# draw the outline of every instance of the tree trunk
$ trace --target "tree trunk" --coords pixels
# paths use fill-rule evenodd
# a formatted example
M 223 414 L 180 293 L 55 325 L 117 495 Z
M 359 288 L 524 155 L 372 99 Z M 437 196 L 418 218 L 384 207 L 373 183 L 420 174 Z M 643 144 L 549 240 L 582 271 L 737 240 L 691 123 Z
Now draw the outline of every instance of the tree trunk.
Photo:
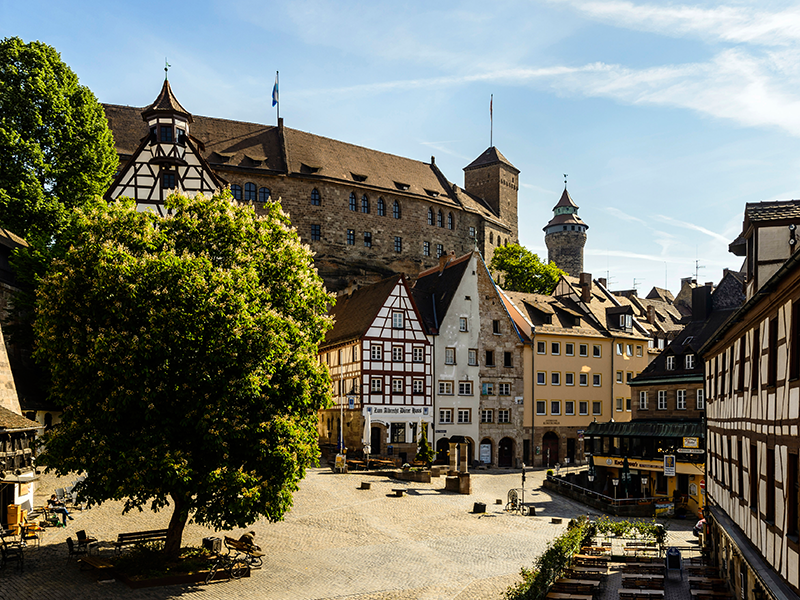
M 177 494 L 171 494 L 174 504 L 174 510 L 168 526 L 167 536 L 164 549 L 165 554 L 170 558 L 178 558 L 181 548 L 182 536 L 188 517 L 188 503 L 186 498 Z

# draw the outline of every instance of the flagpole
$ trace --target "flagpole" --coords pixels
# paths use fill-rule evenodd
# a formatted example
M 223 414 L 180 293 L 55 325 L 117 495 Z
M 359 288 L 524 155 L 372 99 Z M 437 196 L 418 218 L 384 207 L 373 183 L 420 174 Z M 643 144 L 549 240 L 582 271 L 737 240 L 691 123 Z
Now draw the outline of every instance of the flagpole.
M 490 147 L 493 147 L 493 94 L 491 94 L 490 97 Z
M 276 109 L 277 121 L 280 121 L 280 104 L 279 97 L 276 105 Z M 279 89 L 279 71 L 276 71 L 276 89 L 280 90 Z

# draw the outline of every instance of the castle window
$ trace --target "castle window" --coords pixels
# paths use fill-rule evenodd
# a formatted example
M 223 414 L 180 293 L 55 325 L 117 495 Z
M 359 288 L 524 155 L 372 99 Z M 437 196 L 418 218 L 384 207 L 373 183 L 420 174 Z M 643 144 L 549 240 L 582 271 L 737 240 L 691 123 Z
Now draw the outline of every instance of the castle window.
M 372 245 L 372 239 L 371 232 L 364 232 L 364 246 L 367 247 L 371 247 Z
M 383 198 L 379 198 L 377 202 L 377 208 L 378 216 L 382 217 L 386 215 L 385 200 L 384 202 Z
M 439 227 L 443 227 L 443 214 L 440 209 L 437 214 L 437 226 Z
M 424 241 L 423 244 L 423 256 L 430 256 L 430 242 L 428 241 Z
M 172 126 L 168 125 L 160 125 L 160 141 L 169 143 L 173 142 L 173 130 Z
M 475 227 L 470 226 L 469 229 L 469 237 L 471 238 L 475 238 Z
M 350 211 L 356 212 L 357 210 L 356 196 L 354 192 L 351 192 L 351 193 L 349 197 L 349 207 Z
M 361 201 L 361 212 L 364 213 L 369 213 L 369 201 L 367 196 L 363 194 Z
M 319 241 L 321 238 L 321 226 L 318 224 L 312 224 L 311 227 L 311 240 L 314 241 Z
M 257 194 L 257 186 L 253 183 L 249 182 L 245 184 L 244 191 L 244 201 L 255 201 Z
M 395 236 L 394 241 L 394 249 L 396 253 L 402 252 L 402 238 L 400 237 Z
M 567 230 L 567 226 L 565 224 L 563 227 L 564 232 L 565 231 Z
M 432 208 L 428 208 L 428 225 L 433 225 L 434 223 L 434 212 Z
M 351 229 L 347 229 L 347 245 L 354 245 L 355 243 L 355 231 Z
M 436 246 L 437 258 L 443 257 L 444 253 L 444 249 L 442 244 L 437 244 Z
M 258 193 L 259 197 L 259 202 L 264 203 L 268 202 L 271 196 L 271 191 L 267 188 L 264 187 L 260 188 Z
M 493 232 L 490 232 L 490 235 L 489 240 L 490 244 L 493 244 L 494 242 Z
M 453 215 L 452 213 L 448 213 L 447 222 L 447 228 L 451 230 L 454 228 Z
M 393 203 L 393 217 L 396 219 L 400 219 L 401 215 L 401 212 L 399 203 L 396 199 Z
M 162 174 L 162 189 L 176 189 L 176 174 L 172 172 L 166 172 Z
M 242 199 L 242 188 L 241 186 L 237 184 L 233 184 L 230 189 L 233 196 L 235 200 L 241 201 Z
M 311 204 L 317 206 L 321 205 L 321 196 L 319 191 L 315 188 L 311 191 L 310 199 L 311 197 Z

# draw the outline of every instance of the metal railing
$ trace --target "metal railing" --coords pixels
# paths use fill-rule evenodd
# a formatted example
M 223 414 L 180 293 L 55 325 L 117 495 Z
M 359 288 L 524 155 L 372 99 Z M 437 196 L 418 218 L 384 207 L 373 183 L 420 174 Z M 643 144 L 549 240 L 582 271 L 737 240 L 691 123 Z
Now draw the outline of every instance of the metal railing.
M 560 486 L 567 487 L 587 496 L 599 499 L 605 501 L 614 506 L 635 506 L 641 504 L 648 504 L 658 502 L 666 502 L 671 501 L 667 496 L 658 497 L 620 498 L 614 498 L 601 493 L 567 481 L 555 476 L 548 476 L 548 480 L 557 484 Z

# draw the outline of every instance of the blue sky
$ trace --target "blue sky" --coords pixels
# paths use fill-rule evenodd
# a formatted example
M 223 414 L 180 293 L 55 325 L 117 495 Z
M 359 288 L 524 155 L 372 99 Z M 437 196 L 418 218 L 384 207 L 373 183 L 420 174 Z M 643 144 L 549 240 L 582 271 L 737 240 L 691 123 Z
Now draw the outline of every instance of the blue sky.
M 276 69 L 281 73 L 281 114 L 287 126 L 427 162 L 432 154 L 448 179 L 463 185 L 463 168 L 489 146 L 489 97 L 494 93 L 494 144 L 520 171 L 520 239 L 528 248 L 546 257 L 542 231 L 563 188 L 563 173 L 569 174 L 569 190 L 589 228 L 584 267 L 596 277 L 610 276 L 612 289 L 638 288 L 645 295 L 654 284 L 678 292 L 681 277 L 693 276 L 698 260 L 700 281 L 719 281 L 724 267 L 739 269 L 741 260 L 727 252 L 727 244 L 740 232 L 744 203 L 798 197 L 800 147 L 800 7 L 787 3 L 745 1 L 693 4 L 624 1 L 364 2 L 228 0 L 224 2 L 49 2 L 0 0 L 0 35 L 51 43 L 101 102 L 145 106 L 160 90 L 165 56 L 171 62 L 170 83 L 184 107 L 196 114 L 272 124 L 277 121 L 270 99 Z

